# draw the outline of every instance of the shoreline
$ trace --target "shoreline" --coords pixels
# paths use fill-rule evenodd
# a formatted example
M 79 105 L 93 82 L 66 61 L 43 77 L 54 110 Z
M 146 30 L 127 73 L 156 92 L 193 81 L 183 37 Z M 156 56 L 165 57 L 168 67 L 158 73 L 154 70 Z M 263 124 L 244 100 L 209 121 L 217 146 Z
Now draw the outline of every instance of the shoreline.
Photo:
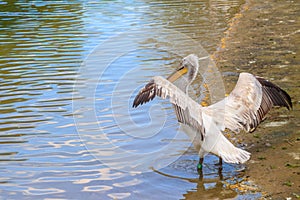
M 250 160 L 246 164 L 247 168 L 245 175 L 249 181 L 253 182 L 260 187 L 262 195 L 261 199 L 300 199 L 300 189 L 300 133 L 299 129 L 300 107 L 296 97 L 300 95 L 299 64 L 297 41 L 300 39 L 297 21 L 297 6 L 290 2 L 283 4 L 274 0 L 270 0 L 267 2 L 260 0 L 254 2 L 253 0 L 247 0 L 241 8 L 240 12 L 236 14 L 229 25 L 229 27 L 221 41 L 219 49 L 212 55 L 220 71 L 225 72 L 234 70 L 238 72 L 246 71 L 259 76 L 265 77 L 281 87 L 289 93 L 292 98 L 294 108 L 290 112 L 283 108 L 279 109 L 274 109 L 267 115 L 267 119 L 260 125 L 254 133 L 242 133 L 235 136 L 243 143 L 248 145 L 246 149 L 252 153 Z M 231 90 L 235 82 L 231 77 L 224 77 L 225 82 L 232 82 L 226 85 L 227 92 Z

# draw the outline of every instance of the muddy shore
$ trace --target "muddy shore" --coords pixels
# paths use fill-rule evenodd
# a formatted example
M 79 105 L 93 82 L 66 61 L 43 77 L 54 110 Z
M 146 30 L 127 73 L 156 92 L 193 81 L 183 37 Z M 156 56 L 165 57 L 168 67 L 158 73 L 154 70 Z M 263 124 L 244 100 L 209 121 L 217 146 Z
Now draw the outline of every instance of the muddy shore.
M 233 20 L 221 43 L 219 51 L 214 56 L 219 68 L 222 72 L 228 72 L 235 68 L 235 72 L 241 72 L 246 71 L 268 79 L 277 84 L 289 93 L 292 98 L 293 106 L 293 110 L 289 111 L 283 108 L 272 110 L 265 121 L 261 124 L 255 132 L 251 134 L 244 133 L 238 136 L 241 142 L 247 145 L 246 149 L 252 153 L 251 159 L 247 164 L 246 176 L 251 181 L 258 185 L 263 195 L 262 199 L 300 199 L 300 103 L 299 99 L 300 95 L 300 74 L 299 43 L 300 39 L 299 20 L 299 13 L 300 3 L 295 1 L 287 1 L 283 2 L 274 0 L 265 1 L 261 0 L 256 1 L 252 0 L 246 2 L 241 11 Z M 226 89 L 231 91 L 235 77 L 227 77 L 225 81 L 229 83 Z

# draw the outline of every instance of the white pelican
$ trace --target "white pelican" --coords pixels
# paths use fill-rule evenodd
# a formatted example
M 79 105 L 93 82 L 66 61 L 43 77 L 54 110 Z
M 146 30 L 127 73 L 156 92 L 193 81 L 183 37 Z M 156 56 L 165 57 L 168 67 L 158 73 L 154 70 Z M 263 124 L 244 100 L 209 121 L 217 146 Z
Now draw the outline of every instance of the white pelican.
M 222 160 L 229 163 L 245 163 L 250 157 L 250 153 L 234 146 L 222 133 L 226 128 L 238 133 L 242 129 L 248 132 L 253 132 L 271 108 L 274 106 L 286 107 L 288 109 L 292 108 L 291 98 L 287 93 L 276 85 L 263 78 L 255 76 L 249 73 L 240 73 L 239 78 L 235 87 L 229 95 L 220 101 L 207 107 L 203 107 L 188 96 L 187 89 L 194 80 L 197 74 L 199 66 L 197 55 L 191 54 L 183 59 L 179 68 L 171 75 L 166 79 L 160 76 L 153 77 L 148 84 L 143 87 L 135 98 L 132 107 L 136 107 L 151 100 L 156 96 L 162 97 L 164 99 L 168 98 L 174 107 L 177 118 L 186 133 L 192 139 L 194 146 L 199 153 L 200 159 L 197 168 L 201 170 L 204 157 L 209 152 L 214 154 L 219 157 L 220 164 L 222 164 Z M 180 89 L 172 83 L 181 77 L 185 77 L 188 81 Z

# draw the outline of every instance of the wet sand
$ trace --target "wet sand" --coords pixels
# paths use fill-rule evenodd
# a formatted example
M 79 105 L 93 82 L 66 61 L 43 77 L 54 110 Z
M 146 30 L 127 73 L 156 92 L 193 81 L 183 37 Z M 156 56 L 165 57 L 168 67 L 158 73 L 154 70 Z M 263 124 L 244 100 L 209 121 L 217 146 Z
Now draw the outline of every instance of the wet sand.
M 222 72 L 226 72 L 234 70 L 234 72 L 241 72 L 246 71 L 264 77 L 277 84 L 289 93 L 292 98 L 293 106 L 293 110 L 288 112 L 285 108 L 277 109 L 273 109 L 268 115 L 266 119 L 253 134 L 242 133 L 237 136 L 240 142 L 247 145 L 246 149 L 252 153 L 252 157 L 247 163 L 246 177 L 250 181 L 255 183 L 259 188 L 263 195 L 262 199 L 285 199 L 289 197 L 292 199 L 300 199 L 300 189 L 300 103 L 299 99 L 300 93 L 300 71 L 299 47 L 300 36 L 299 23 L 299 12 L 300 4 L 295 1 L 282 1 L 270 0 L 266 1 L 260 0 L 257 1 L 251 0 L 245 3 L 240 13 L 238 13 L 232 21 L 229 28 L 221 42 L 220 48 L 214 55 L 216 61 L 219 68 Z M 229 83 L 226 89 L 230 92 L 237 77 L 225 77 L 225 81 Z

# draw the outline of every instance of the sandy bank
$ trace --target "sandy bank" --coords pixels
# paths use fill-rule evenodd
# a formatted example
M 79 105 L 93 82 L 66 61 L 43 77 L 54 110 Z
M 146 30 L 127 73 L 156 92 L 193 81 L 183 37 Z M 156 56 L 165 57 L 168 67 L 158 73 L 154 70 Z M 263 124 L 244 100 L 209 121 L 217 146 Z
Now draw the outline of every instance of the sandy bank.
M 258 0 L 259 1 L 250 0 L 244 6 L 241 12 L 233 19 L 230 27 L 222 41 L 220 49 L 214 56 L 217 62 L 219 69 L 224 72 L 235 70 L 235 72 L 241 72 L 246 71 L 266 78 L 277 84 L 288 92 L 292 96 L 294 109 L 290 112 L 284 109 L 275 109 L 268 115 L 268 119 L 262 123 L 256 131 L 252 134 L 242 134 L 238 137 L 247 145 L 248 150 L 252 153 L 252 157 L 248 164 L 246 172 L 247 177 L 260 186 L 264 194 L 263 198 L 274 199 L 284 199 L 288 197 L 295 199 L 300 198 L 300 103 L 299 99 L 300 95 L 300 86 L 299 43 L 300 39 L 299 20 L 299 12 L 300 4 L 295 1 L 282 1 L 270 0 L 266 1 Z M 229 92 L 233 86 L 232 77 L 229 77 L 231 84 L 226 85 Z

